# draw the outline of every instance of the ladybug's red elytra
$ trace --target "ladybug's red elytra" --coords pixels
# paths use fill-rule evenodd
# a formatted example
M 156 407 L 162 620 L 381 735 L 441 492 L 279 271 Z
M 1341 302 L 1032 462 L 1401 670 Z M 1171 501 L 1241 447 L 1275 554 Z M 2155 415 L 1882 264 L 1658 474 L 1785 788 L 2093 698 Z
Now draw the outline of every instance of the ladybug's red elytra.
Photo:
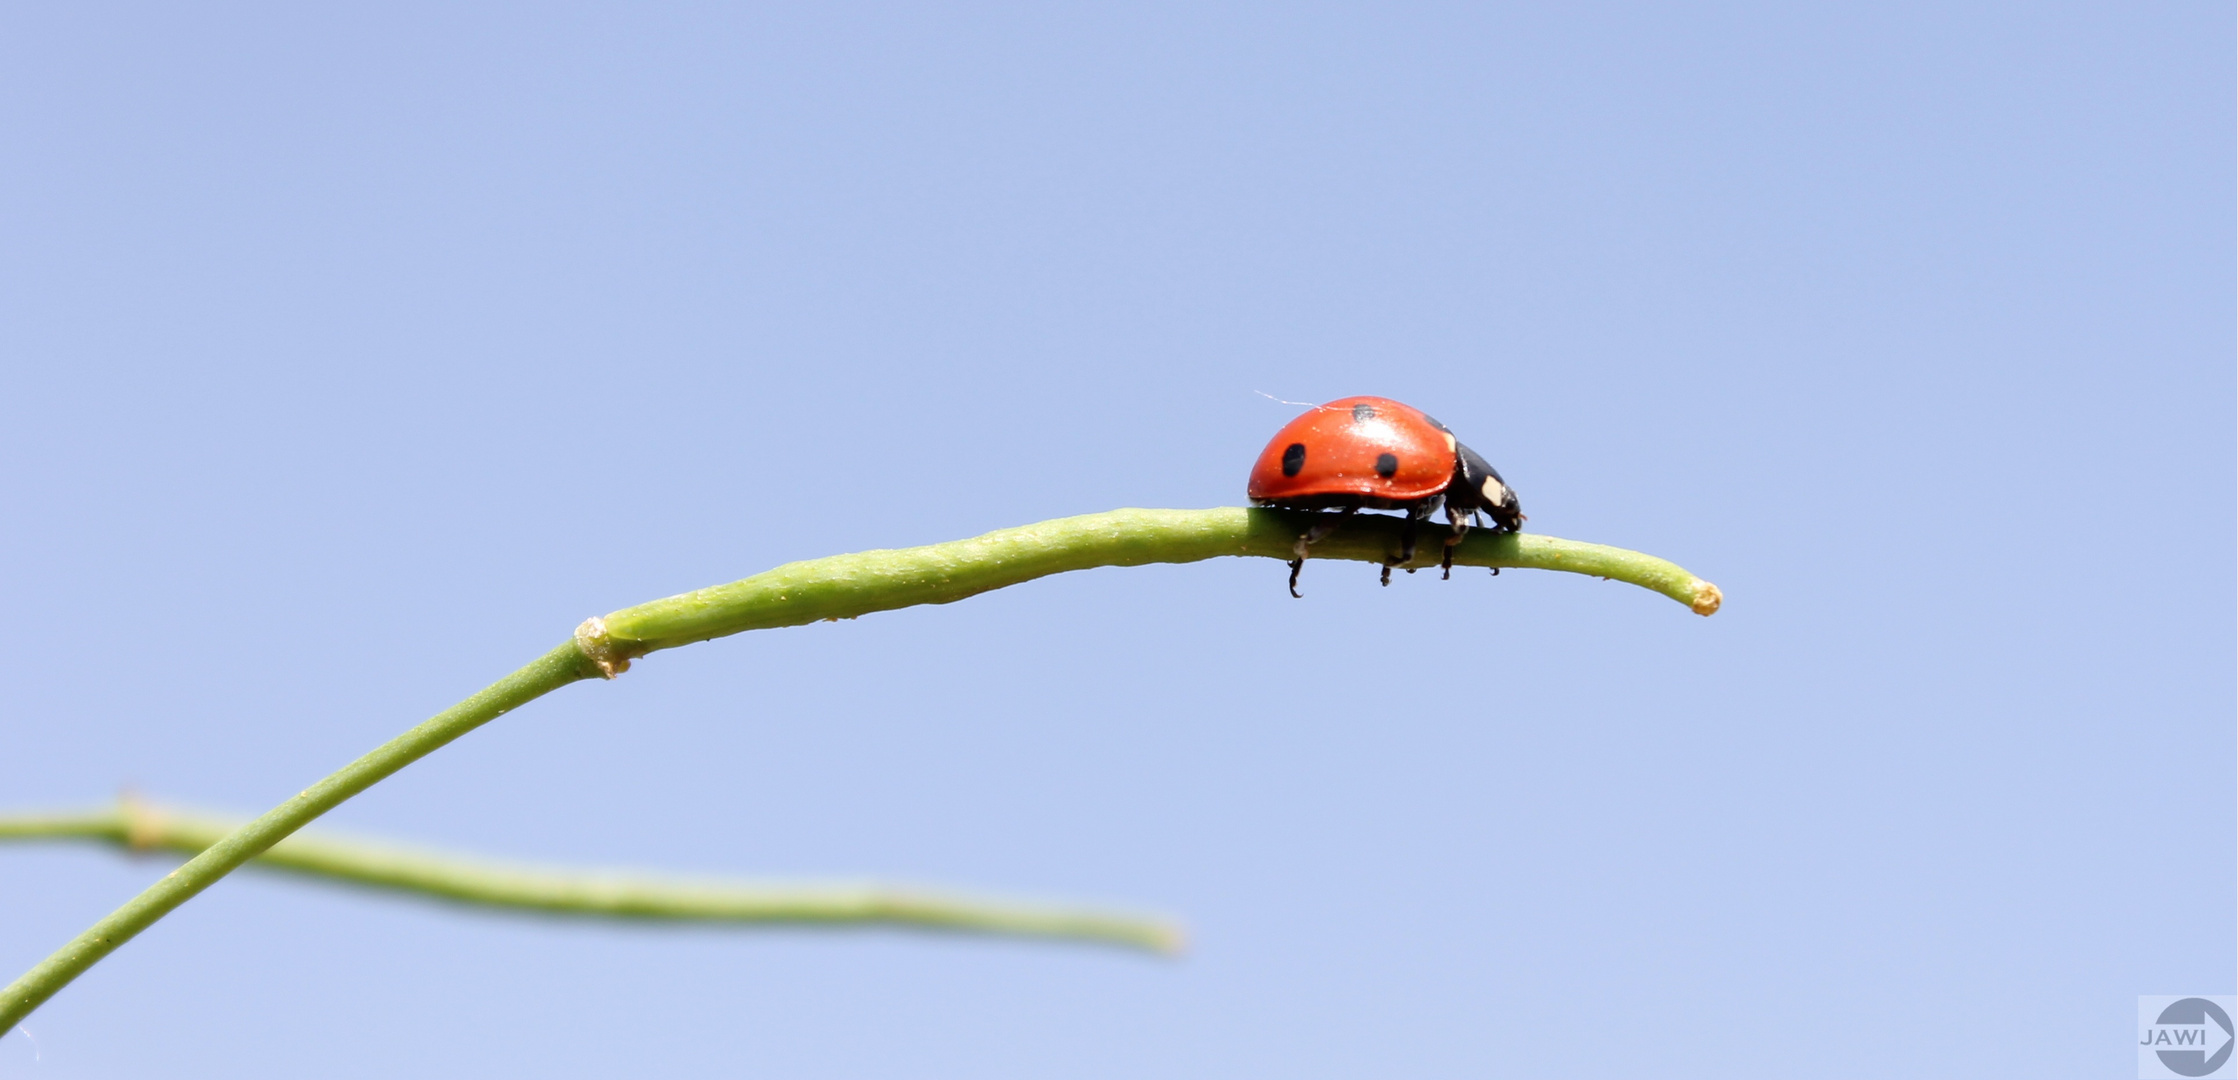
M 1290 592 L 1298 597 L 1297 582 L 1309 546 L 1330 533 L 1344 518 L 1364 508 L 1406 511 L 1401 553 L 1385 561 L 1381 581 L 1388 586 L 1391 567 L 1412 561 L 1415 545 L 1415 524 L 1443 508 L 1451 526 L 1441 566 L 1449 579 L 1453 550 L 1480 512 L 1491 519 L 1495 531 L 1516 533 L 1525 519 L 1516 496 L 1493 467 L 1457 439 L 1446 426 L 1417 409 L 1384 397 L 1348 397 L 1316 407 L 1280 429 L 1259 456 L 1250 476 L 1248 495 L 1255 504 L 1301 510 L 1339 510 L 1343 512 L 1301 534 L 1290 569 Z

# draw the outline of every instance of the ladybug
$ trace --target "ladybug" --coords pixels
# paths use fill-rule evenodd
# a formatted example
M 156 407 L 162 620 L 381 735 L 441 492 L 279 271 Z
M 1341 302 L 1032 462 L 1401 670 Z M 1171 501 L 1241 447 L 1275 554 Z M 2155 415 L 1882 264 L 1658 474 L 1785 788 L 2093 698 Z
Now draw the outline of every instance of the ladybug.
M 1290 566 L 1290 590 L 1298 597 L 1297 582 L 1309 546 L 1329 534 L 1344 519 L 1364 508 L 1406 511 L 1401 553 L 1385 562 L 1380 581 L 1388 586 L 1392 567 L 1411 561 L 1415 548 L 1415 525 L 1443 507 L 1452 530 L 1444 542 L 1443 576 L 1449 579 L 1453 551 L 1479 513 L 1489 517 L 1498 532 L 1517 532 L 1525 519 L 1515 494 L 1490 464 L 1456 439 L 1448 427 L 1419 410 L 1386 397 L 1347 397 L 1316 407 L 1281 428 L 1258 457 L 1249 478 L 1248 496 L 1257 505 L 1304 510 L 1342 510 L 1337 518 L 1316 525 L 1300 536 Z

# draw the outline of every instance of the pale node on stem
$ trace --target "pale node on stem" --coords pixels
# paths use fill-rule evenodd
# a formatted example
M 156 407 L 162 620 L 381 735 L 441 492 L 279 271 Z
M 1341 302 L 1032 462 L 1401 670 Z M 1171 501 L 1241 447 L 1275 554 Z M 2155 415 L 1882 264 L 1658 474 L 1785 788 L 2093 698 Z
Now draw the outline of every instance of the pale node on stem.
M 586 658 L 596 665 L 602 678 L 610 680 L 630 669 L 630 659 L 613 651 L 605 619 L 598 615 L 585 620 L 575 631 L 575 642 Z

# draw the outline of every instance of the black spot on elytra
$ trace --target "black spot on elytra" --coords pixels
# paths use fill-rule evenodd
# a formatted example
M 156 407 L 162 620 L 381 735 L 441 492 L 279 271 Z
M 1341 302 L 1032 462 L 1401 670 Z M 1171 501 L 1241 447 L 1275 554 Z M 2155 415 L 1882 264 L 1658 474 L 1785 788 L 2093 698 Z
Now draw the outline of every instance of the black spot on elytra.
M 1375 472 L 1386 480 L 1393 477 L 1398 469 L 1399 463 L 1396 455 L 1385 453 L 1378 456 L 1375 463 Z
M 1351 409 L 1354 423 L 1361 423 L 1374 419 L 1377 415 L 1376 409 L 1371 405 L 1363 403 L 1354 405 Z
M 1286 448 L 1282 457 L 1282 470 L 1285 477 L 1296 477 L 1302 469 L 1306 455 L 1306 446 L 1302 443 L 1293 443 Z

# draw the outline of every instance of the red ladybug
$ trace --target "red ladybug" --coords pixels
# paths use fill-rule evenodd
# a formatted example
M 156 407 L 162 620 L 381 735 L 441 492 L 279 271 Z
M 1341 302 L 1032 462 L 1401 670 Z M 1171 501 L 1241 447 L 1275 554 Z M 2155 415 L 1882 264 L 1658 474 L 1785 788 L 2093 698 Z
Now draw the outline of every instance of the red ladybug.
M 1458 441 L 1447 427 L 1419 410 L 1390 399 L 1366 396 L 1345 398 L 1318 406 L 1281 428 L 1261 453 L 1251 473 L 1248 494 L 1255 504 L 1303 510 L 1341 509 L 1339 517 L 1314 526 L 1299 538 L 1289 583 L 1293 596 L 1308 546 L 1327 535 L 1342 519 L 1364 508 L 1404 510 L 1407 516 L 1400 555 L 1386 560 L 1381 582 L 1388 586 L 1392 567 L 1412 560 L 1415 546 L 1414 526 L 1443 506 L 1453 531 L 1445 541 L 1444 576 L 1449 578 L 1453 550 L 1479 512 L 1489 517 L 1498 532 L 1516 532 L 1525 519 L 1514 492 L 1483 458 Z

